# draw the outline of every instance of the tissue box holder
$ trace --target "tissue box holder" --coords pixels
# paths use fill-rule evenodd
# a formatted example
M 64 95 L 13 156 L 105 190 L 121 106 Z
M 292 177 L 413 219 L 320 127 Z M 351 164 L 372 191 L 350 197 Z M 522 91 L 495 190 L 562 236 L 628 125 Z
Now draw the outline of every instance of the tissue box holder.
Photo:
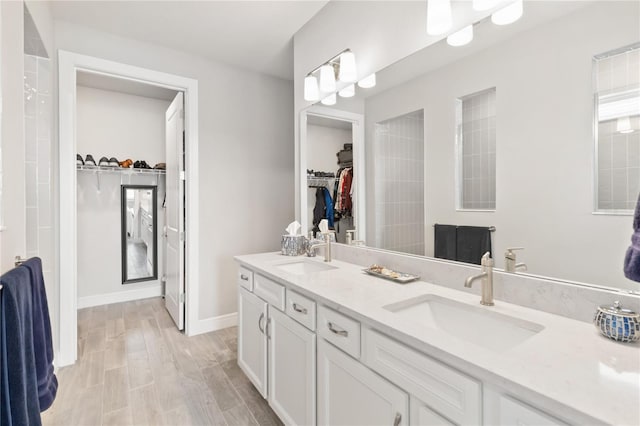
M 296 256 L 300 255 L 305 254 L 306 250 L 306 239 L 303 235 L 295 236 L 287 235 L 283 235 L 281 241 L 281 251 L 282 255 L 291 256 Z

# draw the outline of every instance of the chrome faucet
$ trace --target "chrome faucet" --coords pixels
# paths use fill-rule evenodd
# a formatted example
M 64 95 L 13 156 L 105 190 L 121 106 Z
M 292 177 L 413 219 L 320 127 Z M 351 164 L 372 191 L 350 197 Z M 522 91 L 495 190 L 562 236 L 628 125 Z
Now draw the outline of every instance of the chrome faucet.
M 505 272 L 509 272 L 514 273 L 518 270 L 527 271 L 527 265 L 524 263 L 516 263 L 516 254 L 513 252 L 516 250 L 523 250 L 523 247 L 516 247 L 514 248 L 507 248 L 507 251 L 505 253 Z
M 354 240 L 354 238 L 356 230 L 352 229 L 353 230 L 347 230 L 346 233 L 346 244 L 349 245 L 356 245 L 363 244 L 366 242 L 363 240 Z
M 325 242 L 321 243 L 311 244 L 308 248 L 307 252 L 307 256 L 311 257 L 315 255 L 315 249 L 317 248 L 324 247 L 324 262 L 331 262 L 331 233 L 336 231 L 330 231 L 322 234 Z
M 482 305 L 490 306 L 494 306 L 493 295 L 493 271 L 494 261 L 490 256 L 490 252 L 486 252 L 481 259 L 481 273 L 477 275 L 468 277 L 465 281 L 465 288 L 471 288 L 473 282 L 482 278 L 481 302 Z

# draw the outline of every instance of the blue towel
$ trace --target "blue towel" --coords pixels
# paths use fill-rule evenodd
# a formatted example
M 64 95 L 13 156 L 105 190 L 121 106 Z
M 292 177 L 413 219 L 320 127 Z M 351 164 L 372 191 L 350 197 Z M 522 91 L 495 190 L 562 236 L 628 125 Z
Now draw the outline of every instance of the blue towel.
M 330 229 L 334 229 L 334 214 L 333 201 L 329 191 L 325 186 L 323 189 L 324 198 L 325 198 L 326 217 L 328 221 L 328 225 Z
M 2 426 L 22 425 L 37 426 L 41 425 L 39 401 L 37 397 L 38 389 L 33 342 L 32 286 L 30 274 L 27 268 L 20 267 L 12 270 L 3 275 L 0 279 L 3 288 L 0 292 L 2 318 L 0 324 L 2 361 L 0 383 L 1 388 L 0 403 L 1 407 L 0 422 Z
M 30 273 L 31 280 L 33 287 L 32 297 L 33 305 L 33 341 L 38 387 L 38 395 L 41 413 L 49 408 L 54 401 L 57 391 L 58 383 L 54 372 L 53 359 L 54 355 L 53 351 L 51 327 L 47 299 L 46 291 L 42 269 L 42 264 L 40 258 L 34 257 L 23 263 L 22 267 L 26 268 Z
M 624 264 L 624 273 L 627 278 L 640 283 L 640 193 L 635 210 L 634 221 L 633 226 L 634 232 L 631 238 L 632 243 L 626 253 Z

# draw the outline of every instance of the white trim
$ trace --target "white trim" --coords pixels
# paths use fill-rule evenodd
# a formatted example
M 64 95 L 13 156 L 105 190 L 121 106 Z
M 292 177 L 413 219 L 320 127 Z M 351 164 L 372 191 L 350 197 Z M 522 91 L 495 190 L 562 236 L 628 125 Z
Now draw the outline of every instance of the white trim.
M 300 132 L 299 142 L 297 147 L 296 168 L 299 172 L 297 181 L 298 191 L 298 203 L 296 207 L 296 219 L 302 226 L 302 231 L 304 235 L 309 229 L 306 210 L 308 189 L 306 184 L 307 178 L 306 170 L 307 158 L 307 117 L 310 115 L 342 121 L 346 121 L 352 123 L 352 130 L 355 171 L 354 177 L 357 187 L 353 204 L 355 212 L 354 221 L 354 226 L 357 230 L 357 236 L 359 240 L 366 240 L 366 191 L 365 164 L 364 115 L 320 106 L 313 106 L 305 110 L 301 111 L 299 120 Z
M 99 295 L 82 297 L 78 298 L 77 305 L 78 309 L 124 302 L 162 296 L 162 284 L 156 284 L 155 286 L 125 291 L 103 294 Z
M 58 264 L 60 289 L 59 322 L 60 347 L 57 356 L 59 366 L 74 364 L 77 357 L 77 297 L 76 160 L 77 147 L 75 130 L 76 104 L 76 70 L 110 75 L 120 78 L 142 82 L 185 92 L 185 125 L 187 178 L 186 183 L 186 263 L 185 267 L 186 281 L 186 300 L 185 333 L 189 335 L 196 334 L 190 329 L 198 320 L 199 264 L 199 205 L 198 201 L 199 187 L 198 158 L 198 80 L 60 50 L 58 54 L 59 102 L 59 161 L 60 207 L 59 226 L 60 236 L 58 250 L 60 254 Z
M 237 321 L 238 316 L 237 311 L 233 313 L 219 316 L 196 321 L 192 326 L 192 335 L 201 334 L 235 326 L 237 325 Z

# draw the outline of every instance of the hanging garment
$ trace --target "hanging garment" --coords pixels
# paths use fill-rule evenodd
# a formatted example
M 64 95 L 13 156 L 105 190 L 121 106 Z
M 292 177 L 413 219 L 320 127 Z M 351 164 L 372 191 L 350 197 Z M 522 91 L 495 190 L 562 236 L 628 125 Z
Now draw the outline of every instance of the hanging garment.
M 631 244 L 626 253 L 624 263 L 624 273 L 627 278 L 640 283 L 640 195 L 635 210 L 633 225 L 634 232 L 631 238 Z
M 315 205 L 313 211 L 313 227 L 314 237 L 319 230 L 318 225 L 322 219 L 326 217 L 326 203 L 323 188 L 317 188 L 316 193 L 316 200 Z
M 348 168 L 343 171 L 342 187 L 340 193 L 340 208 L 342 212 L 346 214 L 350 214 L 352 209 L 351 188 L 353 173 L 353 168 Z
M 325 200 L 325 216 L 328 221 L 329 228 L 334 230 L 334 214 L 333 201 L 330 194 L 329 190 L 325 187 L 326 188 L 322 188 Z

